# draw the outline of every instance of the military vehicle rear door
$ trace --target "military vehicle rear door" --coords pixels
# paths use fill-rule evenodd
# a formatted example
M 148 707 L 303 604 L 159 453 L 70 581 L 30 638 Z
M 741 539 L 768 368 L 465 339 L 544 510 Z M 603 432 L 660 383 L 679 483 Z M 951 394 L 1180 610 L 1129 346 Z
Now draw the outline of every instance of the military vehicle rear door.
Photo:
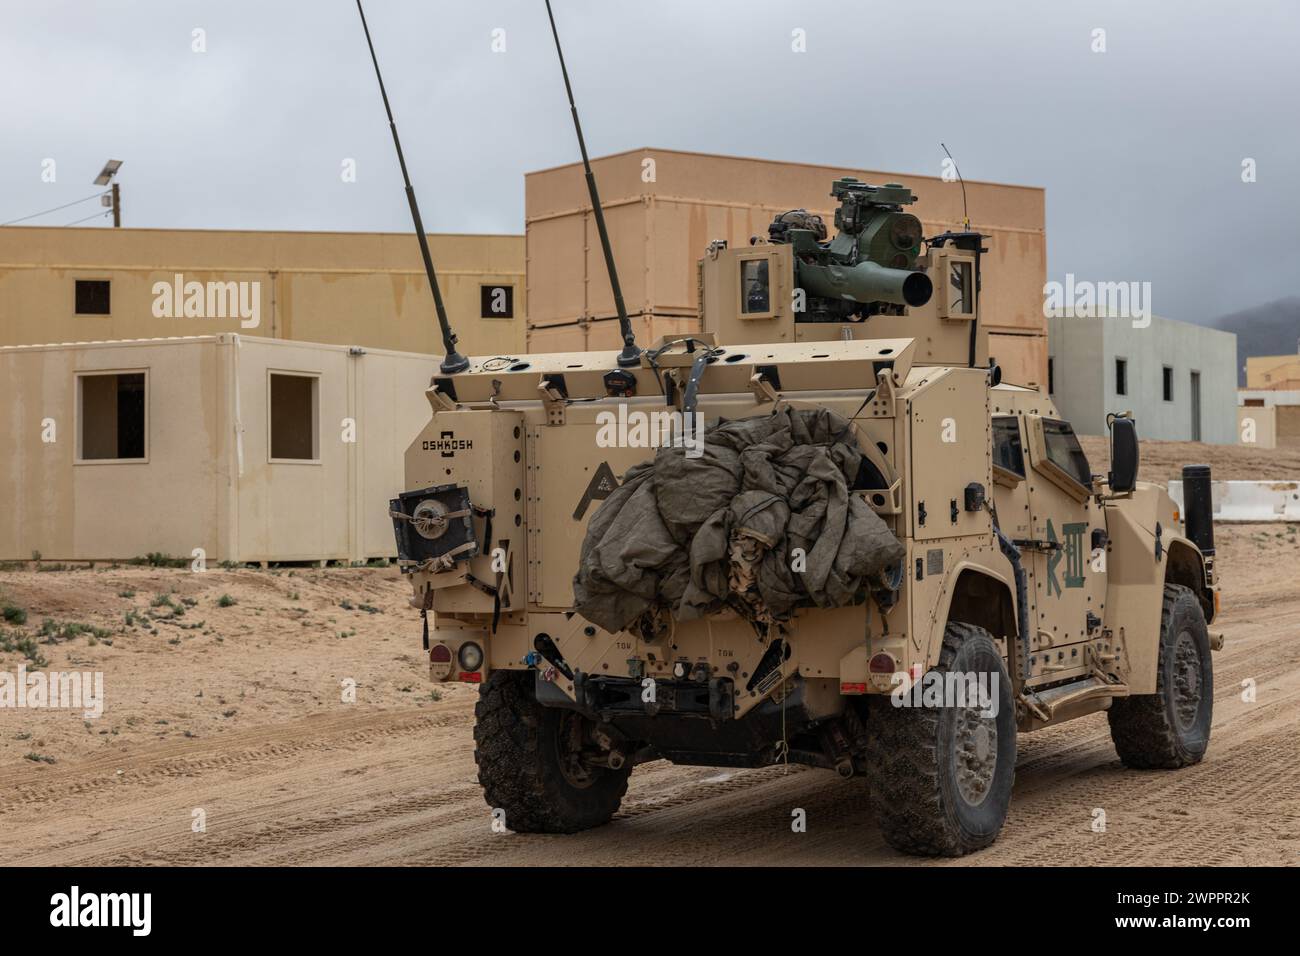
M 1094 560 L 1093 547 L 1104 546 L 1104 513 L 1091 494 L 1091 469 L 1072 426 L 1063 420 L 1037 415 L 1024 415 L 1022 422 L 1025 430 L 1030 521 L 1028 554 L 1032 556 L 1037 634 L 1030 669 L 1035 678 L 1048 682 L 1088 673 L 1087 654 L 1083 644 L 1100 624 L 1106 589 L 1104 554 Z

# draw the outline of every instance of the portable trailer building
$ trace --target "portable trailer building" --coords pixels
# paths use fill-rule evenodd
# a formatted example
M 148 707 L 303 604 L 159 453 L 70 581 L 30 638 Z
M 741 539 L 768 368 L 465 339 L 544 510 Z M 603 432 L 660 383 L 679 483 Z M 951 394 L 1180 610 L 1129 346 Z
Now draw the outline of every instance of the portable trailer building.
M 0 347 L 0 429 L 7 452 L 0 464 L 0 559 L 29 559 L 35 552 L 50 560 L 123 560 L 154 553 L 216 562 L 355 561 L 392 556 L 396 552 L 387 501 L 403 488 L 403 457 L 408 443 L 428 421 L 430 410 L 425 394 L 438 359 L 427 355 L 222 334 L 214 336 Z

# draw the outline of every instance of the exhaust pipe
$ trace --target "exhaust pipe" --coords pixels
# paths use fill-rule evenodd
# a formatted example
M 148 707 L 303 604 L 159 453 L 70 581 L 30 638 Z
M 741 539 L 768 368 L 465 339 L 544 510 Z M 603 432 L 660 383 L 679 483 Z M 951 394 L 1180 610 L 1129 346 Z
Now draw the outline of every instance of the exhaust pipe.
M 1209 465 L 1197 464 L 1185 466 L 1182 471 L 1183 483 L 1183 508 L 1186 535 L 1200 550 L 1203 554 L 1212 555 L 1215 550 L 1213 531 L 1213 514 L 1211 469 Z

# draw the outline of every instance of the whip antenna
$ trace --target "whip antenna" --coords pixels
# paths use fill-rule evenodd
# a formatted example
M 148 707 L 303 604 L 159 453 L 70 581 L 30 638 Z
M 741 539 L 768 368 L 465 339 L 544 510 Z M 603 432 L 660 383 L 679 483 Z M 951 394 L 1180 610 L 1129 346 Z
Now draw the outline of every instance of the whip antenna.
M 550 0 L 546 0 L 547 10 L 566 89 L 585 172 L 586 181 L 608 273 L 624 346 L 618 358 L 618 365 L 625 367 L 639 365 L 641 352 L 635 343 L 634 334 L 625 306 L 595 180 L 589 160 L 552 10 Z
M 362 6 L 361 0 L 357 0 L 357 6 L 374 66 L 404 182 L 409 205 L 426 272 L 431 288 L 445 351 L 439 370 L 449 375 L 463 371 L 469 367 L 469 361 L 456 350 L 457 337 L 451 328 L 443 302 L 415 194 L 406 166 L 397 130 Z

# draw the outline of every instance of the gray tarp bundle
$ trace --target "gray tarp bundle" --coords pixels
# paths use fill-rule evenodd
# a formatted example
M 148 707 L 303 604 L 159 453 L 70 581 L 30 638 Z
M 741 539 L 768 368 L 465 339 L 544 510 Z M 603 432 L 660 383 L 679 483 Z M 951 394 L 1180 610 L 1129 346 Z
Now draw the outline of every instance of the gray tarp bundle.
M 905 549 L 859 495 L 849 493 L 863 459 L 848 421 L 825 409 L 801 410 L 783 406 L 771 414 L 716 424 L 704 431 L 703 456 L 690 459 L 681 447 L 661 447 L 655 458 L 629 470 L 622 485 L 602 502 L 589 524 L 574 582 L 575 609 L 582 617 L 612 632 L 626 629 L 647 611 L 668 608 L 677 620 L 696 618 L 729 604 L 753 620 L 768 623 L 787 619 L 798 606 L 838 607 L 854 602 L 865 588 L 877 585 L 886 569 L 902 561 Z M 803 549 L 805 564 L 799 573 L 792 569 L 794 548 Z

